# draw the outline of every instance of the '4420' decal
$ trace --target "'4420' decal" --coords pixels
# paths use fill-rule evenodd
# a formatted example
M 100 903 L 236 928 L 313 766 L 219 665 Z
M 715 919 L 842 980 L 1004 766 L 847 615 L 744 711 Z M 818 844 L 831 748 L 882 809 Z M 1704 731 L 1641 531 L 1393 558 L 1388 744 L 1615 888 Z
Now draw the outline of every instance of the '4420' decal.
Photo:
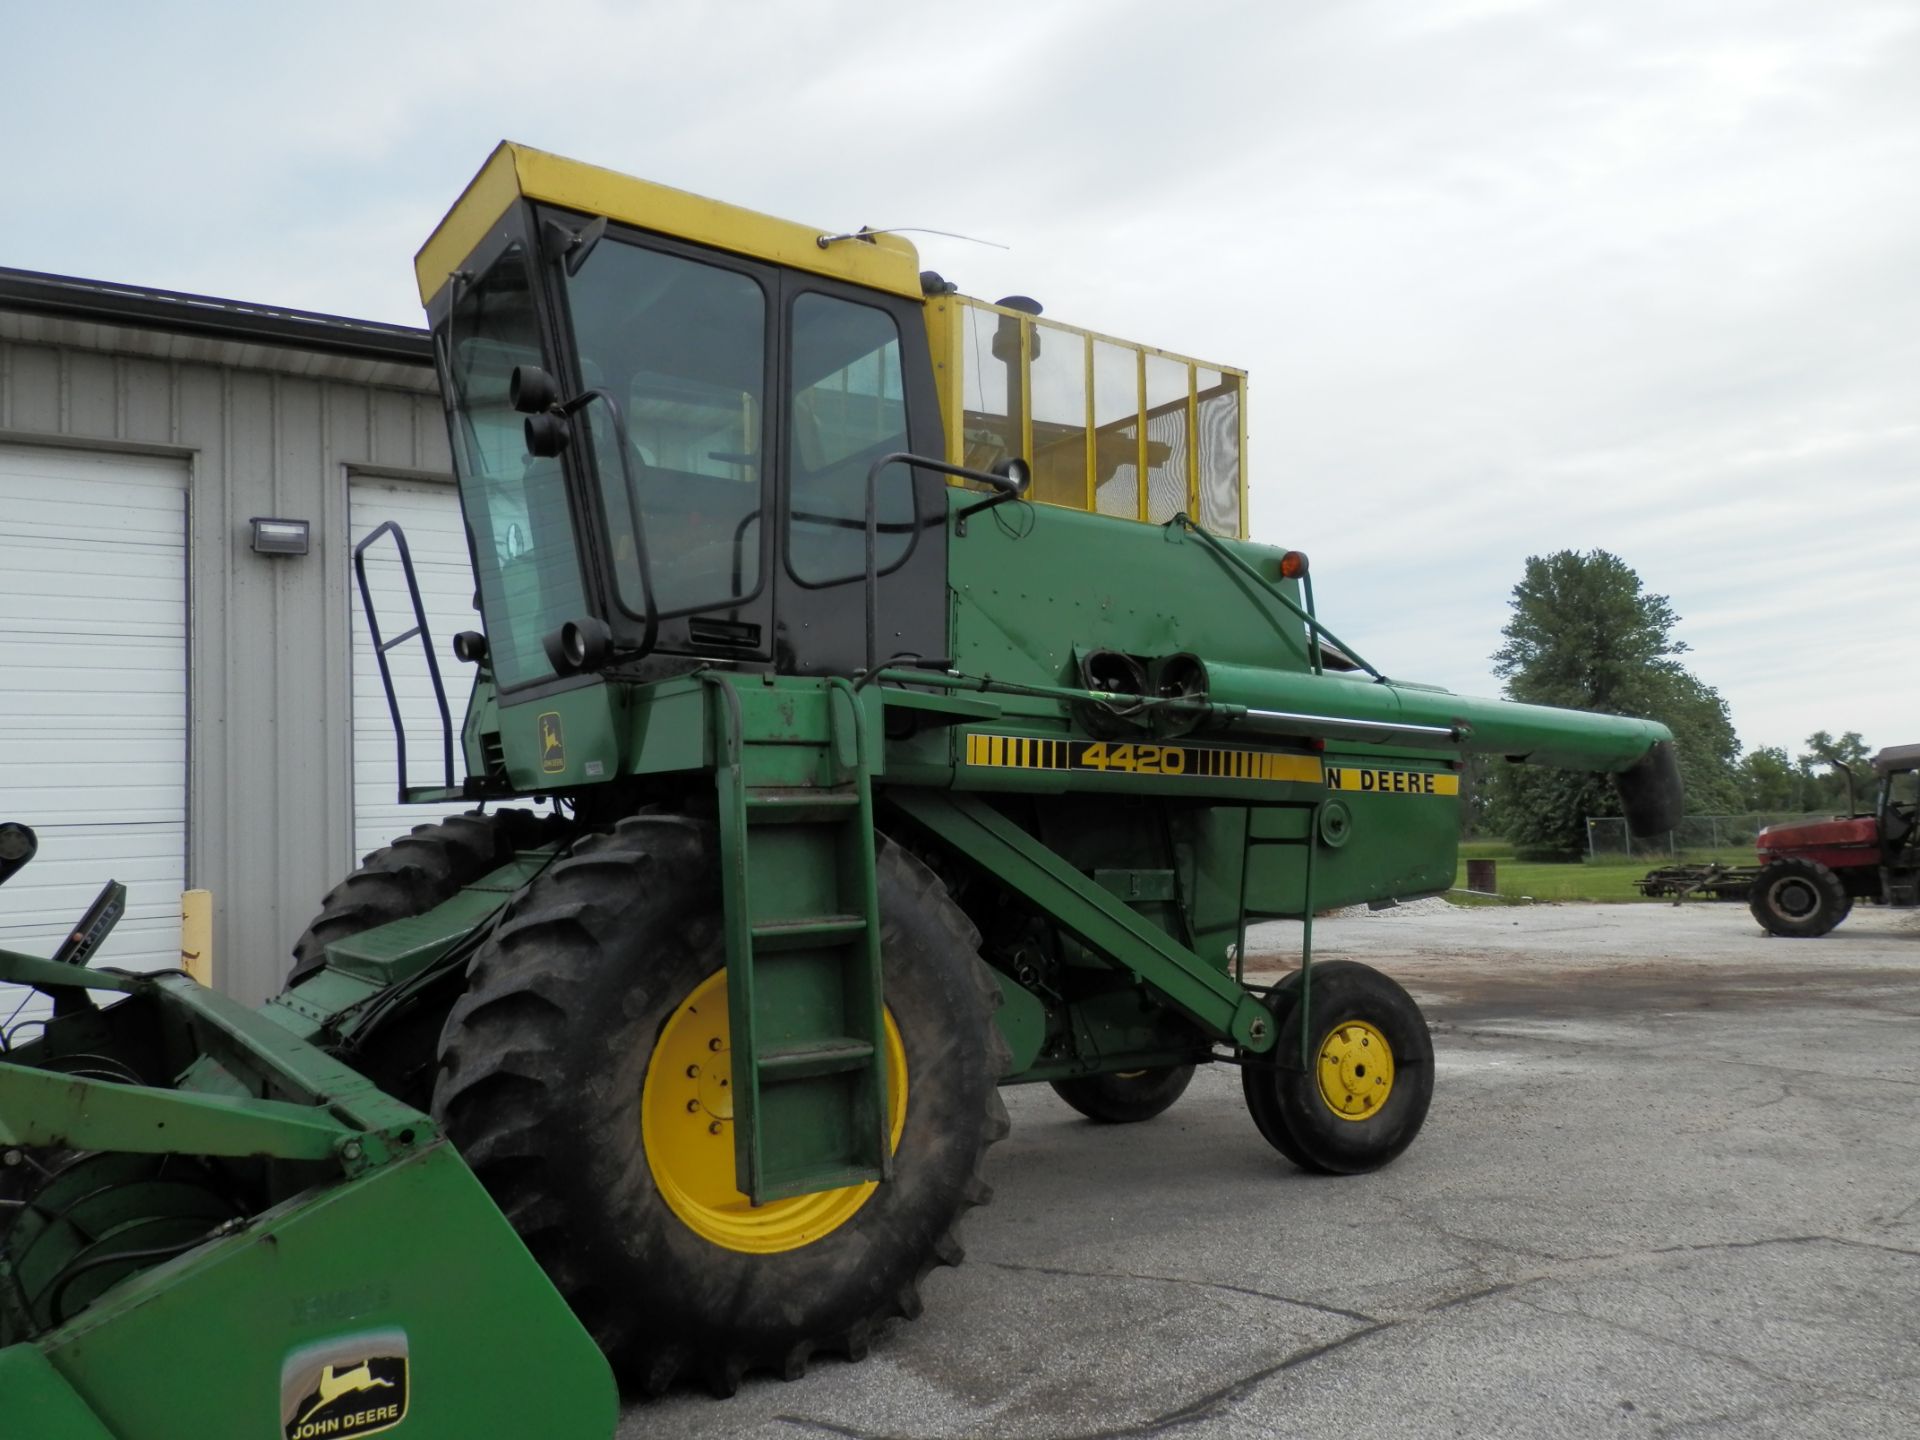
M 973 734 L 966 739 L 966 763 L 972 766 L 1053 770 L 1149 776 L 1173 776 L 1319 784 L 1324 778 L 1318 757 L 1234 748 L 1125 742 L 1052 740 L 1026 736 Z

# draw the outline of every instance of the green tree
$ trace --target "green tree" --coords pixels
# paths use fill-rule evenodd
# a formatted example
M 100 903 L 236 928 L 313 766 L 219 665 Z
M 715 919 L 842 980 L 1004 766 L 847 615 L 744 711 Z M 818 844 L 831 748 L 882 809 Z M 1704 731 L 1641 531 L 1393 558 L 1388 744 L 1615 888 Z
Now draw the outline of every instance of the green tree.
M 1724 811 L 1739 807 L 1738 744 L 1724 700 L 1676 659 L 1688 649 L 1672 632 L 1679 619 L 1665 596 L 1647 593 L 1638 574 L 1620 558 L 1605 551 L 1567 551 L 1528 558 L 1493 665 L 1510 698 L 1520 701 L 1658 719 L 1674 732 L 1690 811 Z M 1574 859 L 1586 850 L 1586 817 L 1620 814 L 1616 791 L 1603 776 L 1508 766 L 1495 769 L 1488 798 L 1489 822 L 1526 855 Z
M 1762 747 L 1747 754 L 1740 762 L 1738 770 L 1741 810 L 1751 812 L 1770 813 L 1796 811 L 1800 805 L 1801 779 L 1785 748 Z

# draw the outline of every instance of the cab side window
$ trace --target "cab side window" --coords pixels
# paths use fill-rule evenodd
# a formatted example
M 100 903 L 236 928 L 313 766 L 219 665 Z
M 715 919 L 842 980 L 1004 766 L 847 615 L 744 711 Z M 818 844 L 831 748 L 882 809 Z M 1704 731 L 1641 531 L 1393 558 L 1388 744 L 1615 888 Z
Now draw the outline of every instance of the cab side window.
M 788 443 L 790 485 L 787 536 L 789 569 L 803 585 L 824 586 L 863 578 L 865 571 L 865 483 L 872 462 L 884 454 L 909 448 L 898 328 L 887 311 L 809 292 L 796 299 L 792 314 L 792 381 Z M 883 573 L 903 562 L 913 542 L 916 519 L 911 470 L 897 463 L 882 471 L 876 482 L 876 572 Z

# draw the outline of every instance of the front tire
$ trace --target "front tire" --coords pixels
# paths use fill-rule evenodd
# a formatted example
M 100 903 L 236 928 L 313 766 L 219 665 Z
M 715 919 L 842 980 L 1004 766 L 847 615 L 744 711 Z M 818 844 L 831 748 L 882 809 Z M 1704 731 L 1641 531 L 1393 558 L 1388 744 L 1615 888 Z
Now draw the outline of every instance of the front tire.
M 711 826 L 678 817 L 637 817 L 580 844 L 525 891 L 476 960 L 444 1032 L 433 1113 L 626 1381 L 654 1394 L 687 1377 L 729 1394 L 745 1372 L 766 1369 L 797 1378 L 817 1349 L 860 1358 L 880 1323 L 920 1313 L 919 1284 L 934 1266 L 960 1262 L 955 1226 L 963 1212 L 991 1195 L 979 1172 L 985 1151 L 1008 1127 L 996 1086 L 1007 1056 L 991 1014 L 1000 994 L 977 957 L 978 936 L 936 878 L 908 853 L 882 839 L 876 847 L 886 1002 L 906 1068 L 906 1106 L 895 1150 L 894 1179 L 861 1197 L 827 1191 L 830 1225 L 797 1229 L 773 1220 L 771 1246 L 752 1227 L 777 1207 L 819 1200 L 816 1196 L 701 1218 L 714 1196 L 668 1145 L 647 1149 L 646 1133 L 661 1133 L 649 1089 L 688 1072 L 676 1047 L 724 964 L 716 844 Z M 713 1142 L 731 1155 L 730 1121 Z
M 490 813 L 472 812 L 422 825 L 371 854 L 323 898 L 320 911 L 295 944 L 293 965 L 284 986 L 290 990 L 325 967 L 327 946 L 373 928 L 426 913 L 489 872 L 510 862 L 516 853 L 548 842 L 557 833 L 555 820 L 524 810 L 503 810 Z
M 1754 882 L 1749 897 L 1750 910 L 1756 920 L 1770 933 L 1787 938 L 1816 938 L 1830 932 L 1850 911 L 1852 900 L 1838 876 L 1829 867 L 1804 857 L 1785 857 L 1768 863 Z
M 1421 1012 L 1406 991 L 1388 976 L 1356 962 L 1332 961 L 1312 965 L 1307 1013 L 1303 1014 L 1298 976 L 1292 977 L 1270 998 L 1279 1037 L 1274 1051 L 1242 1064 L 1243 1085 L 1249 1109 L 1264 1138 L 1295 1164 L 1319 1174 L 1358 1174 L 1383 1167 L 1405 1151 L 1423 1126 L 1432 1098 L 1434 1071 L 1431 1037 Z M 1308 1068 L 1299 1068 L 1304 1033 Z

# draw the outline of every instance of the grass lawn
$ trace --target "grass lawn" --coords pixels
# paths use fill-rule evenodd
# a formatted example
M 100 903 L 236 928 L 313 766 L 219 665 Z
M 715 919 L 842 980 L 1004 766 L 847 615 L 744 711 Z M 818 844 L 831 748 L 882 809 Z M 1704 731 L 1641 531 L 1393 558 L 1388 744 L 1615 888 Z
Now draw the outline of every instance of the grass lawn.
M 1687 853 L 1674 857 L 1623 857 L 1610 861 L 1562 863 L 1521 861 L 1514 858 L 1512 846 L 1505 841 L 1478 841 L 1462 843 L 1454 893 L 1448 898 L 1462 904 L 1497 903 L 1465 896 L 1467 859 L 1490 859 L 1496 861 L 1498 894 L 1505 899 L 1529 898 L 1544 901 L 1636 902 L 1646 900 L 1634 886 L 1635 881 L 1662 864 L 1705 863 L 1717 859 L 1730 864 L 1754 864 L 1751 850 Z
M 1509 899 L 1620 902 L 1644 900 L 1632 883 L 1653 866 L 1636 862 L 1630 865 L 1522 862 L 1496 857 L 1498 893 Z M 1464 889 L 1467 880 L 1464 858 L 1456 875 L 1456 889 Z M 1465 899 L 1457 894 L 1449 898 Z

